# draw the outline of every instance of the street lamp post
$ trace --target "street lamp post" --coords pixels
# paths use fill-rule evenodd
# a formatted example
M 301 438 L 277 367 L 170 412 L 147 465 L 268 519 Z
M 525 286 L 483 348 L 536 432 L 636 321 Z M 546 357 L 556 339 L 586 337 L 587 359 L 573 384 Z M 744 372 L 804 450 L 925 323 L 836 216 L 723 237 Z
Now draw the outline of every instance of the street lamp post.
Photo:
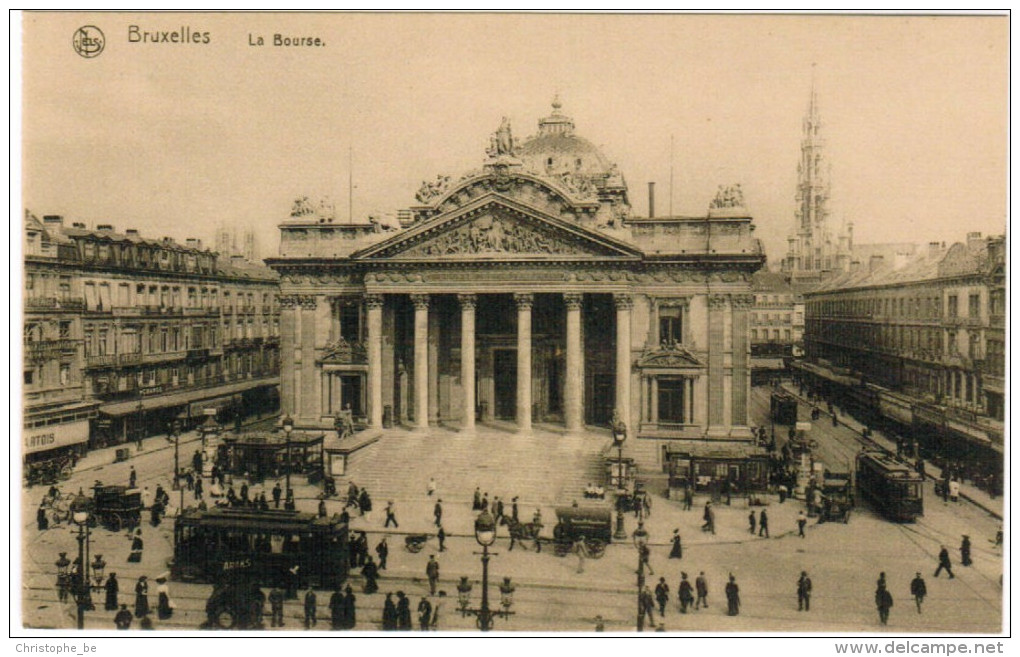
M 78 563 L 77 582 L 74 582 L 77 611 L 77 629 L 84 629 L 84 611 L 94 608 L 91 597 L 91 587 L 88 576 L 88 563 L 87 548 L 89 536 L 90 509 L 91 504 L 80 489 L 79 494 L 73 503 L 71 511 L 73 522 L 78 525 Z
M 643 631 L 644 627 L 644 610 L 642 604 L 642 593 L 645 586 L 644 561 L 644 550 L 648 543 L 649 537 L 648 533 L 643 526 L 643 514 L 639 518 L 638 528 L 633 532 L 633 541 L 638 553 L 639 564 L 637 574 L 638 574 L 637 587 L 638 593 L 637 600 L 638 604 L 637 631 Z
M 179 451 L 179 445 L 181 430 L 181 425 L 180 421 L 175 419 L 172 424 L 172 432 L 174 439 L 174 486 L 179 492 L 180 501 L 179 505 L 179 509 L 183 510 L 184 504 L 184 488 L 180 482 Z M 202 473 L 195 473 L 200 477 Z
M 618 495 L 617 499 L 619 500 L 619 491 L 624 488 L 623 471 L 622 448 L 627 436 L 626 427 L 614 417 L 614 420 L 612 428 L 614 444 L 617 448 L 618 455 L 617 464 L 617 487 Z M 616 526 L 614 538 L 618 540 L 626 540 L 627 537 L 624 525 L 623 509 L 618 505 L 617 510 Z
M 462 616 L 473 615 L 477 617 L 477 626 L 482 632 L 492 631 L 494 616 L 506 618 L 515 612 L 509 610 L 513 603 L 513 592 L 515 588 L 507 577 L 500 587 L 502 609 L 492 610 L 489 605 L 488 588 L 488 567 L 490 556 L 488 549 L 496 540 L 496 524 L 492 515 L 487 511 L 483 511 L 475 521 L 475 539 L 483 547 L 482 560 L 483 571 L 482 576 L 482 595 L 480 608 L 472 609 L 467 606 L 470 592 L 472 587 L 464 576 L 458 586 L 458 600 Z
M 282 420 L 282 426 L 285 434 L 286 440 L 286 492 L 289 498 L 291 488 L 290 479 L 292 463 L 291 462 L 291 436 L 294 426 L 293 418 L 289 414 Z

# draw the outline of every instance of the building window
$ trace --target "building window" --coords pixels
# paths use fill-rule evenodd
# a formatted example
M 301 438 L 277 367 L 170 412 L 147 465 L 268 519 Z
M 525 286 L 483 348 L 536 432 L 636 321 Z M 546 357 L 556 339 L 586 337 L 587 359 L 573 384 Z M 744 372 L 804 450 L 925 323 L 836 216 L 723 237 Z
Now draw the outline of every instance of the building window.
M 66 339 L 71 337 L 71 321 L 61 321 L 59 324 L 59 338 Z
M 658 338 L 660 345 L 666 345 L 683 344 L 683 306 L 667 306 L 658 308 L 658 327 L 659 331 Z
M 673 377 L 658 377 L 657 381 L 658 393 L 658 421 L 661 422 L 681 424 L 685 422 L 685 379 Z
M 34 383 L 35 374 L 34 370 L 25 370 L 23 378 L 24 385 L 29 386 L 33 385 Z
M 34 322 L 26 323 L 24 327 L 24 341 L 27 343 L 33 342 L 41 340 L 42 331 L 41 324 Z
M 980 294 L 970 294 L 968 300 L 968 316 L 972 318 L 978 318 L 980 315 Z
M 955 294 L 948 297 L 948 316 L 951 318 L 956 318 L 958 315 L 958 298 Z

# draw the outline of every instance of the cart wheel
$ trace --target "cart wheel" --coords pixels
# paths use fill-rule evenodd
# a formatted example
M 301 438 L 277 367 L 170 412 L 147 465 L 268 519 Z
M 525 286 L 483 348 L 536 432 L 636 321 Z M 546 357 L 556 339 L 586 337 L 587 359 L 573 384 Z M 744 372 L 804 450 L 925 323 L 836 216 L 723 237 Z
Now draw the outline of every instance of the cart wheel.
M 107 525 L 110 531 L 114 532 L 118 532 L 123 528 L 123 523 L 120 515 L 116 513 L 112 513 L 107 519 Z
M 585 542 L 585 546 L 591 558 L 598 559 L 605 555 L 605 544 L 598 540 L 588 539 Z
M 233 610 L 226 606 L 224 606 L 217 610 L 213 618 L 217 627 L 221 629 L 233 629 L 237 623 L 237 617 Z

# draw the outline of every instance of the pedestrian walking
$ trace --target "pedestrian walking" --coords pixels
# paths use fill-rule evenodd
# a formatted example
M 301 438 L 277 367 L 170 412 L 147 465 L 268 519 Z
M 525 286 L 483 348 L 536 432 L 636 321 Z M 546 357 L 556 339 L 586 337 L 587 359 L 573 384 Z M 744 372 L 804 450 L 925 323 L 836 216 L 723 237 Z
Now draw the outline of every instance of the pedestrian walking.
M 284 600 L 284 592 L 278 587 L 274 586 L 271 590 L 269 596 L 269 601 L 271 608 L 271 627 L 280 627 L 284 626 L 283 618 Z
M 37 529 L 40 531 L 44 531 L 48 529 L 49 521 L 47 516 L 46 509 L 41 502 L 37 510 Z
M 714 533 L 712 514 L 711 501 L 706 501 L 703 513 L 703 520 L 702 531 L 711 531 Z
M 170 573 L 167 573 L 156 578 L 157 586 L 157 615 L 160 620 L 167 620 L 172 616 L 175 605 L 170 597 L 167 579 Z
M 120 609 L 117 613 L 114 618 L 115 627 L 119 630 L 126 630 L 130 629 L 133 619 L 132 615 L 126 604 L 121 604 Z
M 195 480 L 193 489 L 194 493 L 195 500 L 198 501 L 203 499 L 204 488 L 203 479 L 200 477 Z
M 431 623 L 432 605 L 426 597 L 422 597 L 417 608 L 420 627 L 421 632 L 428 631 Z
M 784 503 L 787 496 L 788 490 L 785 484 L 781 483 L 778 487 L 778 491 L 779 503 L 782 504 Z
M 654 575 L 654 571 L 649 561 L 650 557 L 650 549 L 647 544 L 645 544 L 640 546 L 639 551 L 640 559 L 640 563 L 644 564 L 647 567 L 649 575 Z
M 392 592 L 387 591 L 382 614 L 382 629 L 385 631 L 393 631 L 397 629 L 397 608 L 392 597 Z
M 749 530 L 751 535 L 755 534 L 757 529 L 756 524 L 756 515 L 753 509 L 751 509 L 748 516 Z
M 654 612 L 655 614 L 655 601 L 652 592 L 647 585 L 641 592 L 639 598 L 640 607 L 639 622 L 643 622 L 643 618 L 647 617 L 649 627 L 654 630 L 656 626 Z
M 586 550 L 583 539 L 579 537 L 573 542 L 572 551 L 576 553 L 578 558 L 577 573 L 581 575 L 584 571 L 585 554 Z
M 150 609 L 148 599 L 148 583 L 146 575 L 141 575 L 137 581 L 135 589 L 136 594 L 135 605 L 135 617 L 141 618 L 149 613 Z
M 798 514 L 797 520 L 798 530 L 798 537 L 805 538 L 804 530 L 807 522 L 807 517 L 802 509 Z
M 427 486 L 427 495 L 431 497 L 434 495 L 437 489 L 437 485 L 435 479 L 432 477 L 430 477 Z
M 446 534 L 444 528 L 441 526 L 439 526 L 437 534 L 437 538 L 439 545 L 439 552 L 445 552 L 445 544 Z
M 356 598 L 350 586 L 349 585 L 345 587 L 344 608 L 344 629 L 350 630 L 356 628 Z
M 395 528 L 399 527 L 395 515 L 395 510 L 394 503 L 391 499 L 387 504 L 385 511 L 386 516 L 385 519 L 384 527 L 389 527 L 390 523 L 392 522 Z
M 441 526 L 441 522 L 443 513 L 442 503 L 442 499 L 438 499 L 434 507 L 433 513 L 434 515 L 434 523 L 437 527 Z
M 926 584 L 922 577 L 920 572 L 916 572 L 915 578 L 911 581 L 910 590 L 911 595 L 914 597 L 918 615 L 922 613 L 922 604 L 924 599 L 927 594 Z
M 133 465 L 132 465 L 130 469 L 129 476 L 129 488 L 135 488 L 137 483 L 137 473 Z
M 769 538 L 768 516 L 764 507 L 759 514 L 759 526 L 758 535 L 760 538 L 763 534 L 767 538 Z
M 116 611 L 119 606 L 119 584 L 115 572 L 110 572 L 104 585 L 105 591 L 105 609 L 108 611 Z
M 659 612 L 661 617 L 664 617 L 664 613 L 669 599 L 669 588 L 664 577 L 661 576 L 655 590 L 655 597 L 659 607 Z
M 887 625 L 890 611 L 893 605 L 893 599 L 886 586 L 882 585 L 876 588 L 875 600 L 878 611 L 881 624 Z
M 690 483 L 686 483 L 684 489 L 684 503 L 683 510 L 688 511 L 692 509 L 693 503 L 693 492 Z
M 340 630 L 344 628 L 344 595 L 339 586 L 331 596 L 329 603 L 331 626 L 331 630 Z
M 695 602 L 695 598 L 692 587 L 686 572 L 681 572 L 681 580 L 678 587 L 678 595 L 681 609 L 681 613 L 686 614 L 689 606 L 693 606 Z
M 201 477 L 203 471 L 204 461 L 203 455 L 200 449 L 196 449 L 194 454 L 192 458 L 192 465 L 196 476 Z
M 697 597 L 695 604 L 695 611 L 702 606 L 708 608 L 707 599 L 708 592 L 707 581 L 703 570 L 696 579 L 695 586 Z
M 386 536 L 383 536 L 375 549 L 377 555 L 379 560 L 379 570 L 385 570 L 387 562 L 388 554 L 389 550 Z
M 310 583 L 305 594 L 303 602 L 304 614 L 304 625 L 305 629 L 309 629 L 317 625 L 317 596 Z
M 950 501 L 954 502 L 958 502 L 960 489 L 960 484 L 957 478 L 953 477 L 949 482 L 948 487 L 949 497 Z
M 944 569 L 949 575 L 950 580 L 954 578 L 951 567 L 951 563 L 948 551 L 944 544 L 942 545 L 938 556 L 939 564 L 935 572 L 934 577 L 937 578 Z
M 504 512 L 504 503 L 498 496 L 494 498 L 494 519 L 497 527 L 501 524 L 505 523 Z
M 812 588 L 812 582 L 805 571 L 802 571 L 797 583 L 798 611 L 810 611 L 810 599 Z
M 129 555 L 127 561 L 131 563 L 140 563 L 142 559 L 144 544 L 142 537 L 142 529 L 139 527 L 131 538 L 132 541 Z
M 476 486 L 473 496 L 472 511 L 477 511 L 481 510 L 481 497 L 480 488 Z
M 401 631 L 409 631 L 412 629 L 411 620 L 410 604 L 409 600 L 402 591 L 397 591 L 397 629 Z
M 679 528 L 674 528 L 672 539 L 672 547 L 668 558 L 673 559 L 682 559 L 683 554 L 681 537 L 679 533 Z
M 739 594 L 739 588 L 735 581 L 734 575 L 730 574 L 729 577 L 729 581 L 725 588 L 725 592 L 727 600 L 728 608 L 727 614 L 730 616 L 735 616 L 739 614 L 740 601 Z
M 430 555 L 429 560 L 426 566 L 426 573 L 429 583 L 430 595 L 436 595 L 436 589 L 440 574 L 440 569 L 439 564 L 435 559 L 435 555 Z
M 282 496 L 282 489 L 279 482 L 276 482 L 272 490 L 272 496 L 275 509 L 279 509 Z
M 961 560 L 961 565 L 966 567 L 972 565 L 971 552 L 971 542 L 968 535 L 963 535 L 963 536 L 960 548 Z
M 489 493 L 485 492 L 480 503 L 479 509 L 483 511 L 489 511 L 489 503 L 488 494 Z
M 372 594 L 379 590 L 377 582 L 379 575 L 378 568 L 371 556 L 367 556 L 361 572 L 364 579 L 364 585 L 363 590 L 365 594 Z

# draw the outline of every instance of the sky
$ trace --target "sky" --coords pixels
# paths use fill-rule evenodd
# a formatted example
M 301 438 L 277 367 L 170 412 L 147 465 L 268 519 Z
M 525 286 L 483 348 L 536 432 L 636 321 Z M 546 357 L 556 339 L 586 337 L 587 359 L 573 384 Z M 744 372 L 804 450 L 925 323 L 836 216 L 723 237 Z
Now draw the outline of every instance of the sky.
M 740 183 L 771 265 L 779 264 L 793 223 L 801 128 L 814 78 L 832 175 L 832 217 L 854 223 L 856 242 L 961 241 L 969 230 L 1001 235 L 1006 226 L 1008 123 L 1008 18 L 992 17 L 700 16 L 336 14 L 185 14 L 56 13 L 23 15 L 21 205 L 38 215 L 63 214 L 66 220 L 139 229 L 145 236 L 199 237 L 211 244 L 217 224 L 257 229 L 264 257 L 276 254 L 279 225 L 297 197 L 332 197 L 343 222 L 352 204 L 355 217 L 383 216 L 412 205 L 421 182 L 442 173 L 456 176 L 481 165 L 490 135 L 506 115 L 519 138 L 534 134 L 557 93 L 580 135 L 597 144 L 626 176 L 635 215 L 647 214 L 647 181 L 657 182 L 656 213 L 704 215 L 718 185 Z M 209 43 L 131 43 L 131 25 L 145 32 L 209 32 Z M 72 48 L 73 35 L 82 24 L 100 27 L 107 43 L 101 55 L 83 59 Z M 319 37 L 324 47 L 273 47 L 273 35 Z

